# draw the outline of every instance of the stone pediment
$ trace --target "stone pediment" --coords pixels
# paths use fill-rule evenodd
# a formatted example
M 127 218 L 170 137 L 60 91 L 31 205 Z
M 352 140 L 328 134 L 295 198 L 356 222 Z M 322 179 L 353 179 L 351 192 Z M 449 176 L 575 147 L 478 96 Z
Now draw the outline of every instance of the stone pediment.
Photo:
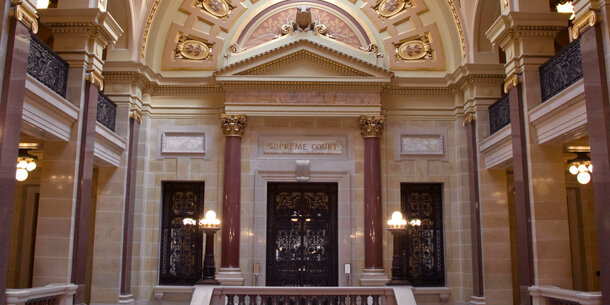
M 393 75 L 391 71 L 372 63 L 371 54 L 364 51 L 351 48 L 344 53 L 338 48 L 342 45 L 328 39 L 323 40 L 324 44 L 311 39 L 323 39 L 312 35 L 302 35 L 306 37 L 289 39 L 279 39 L 261 49 L 250 50 L 241 54 L 229 56 L 232 62 L 214 73 L 218 82 L 254 82 L 258 83 L 273 82 L 331 82 L 346 83 L 371 82 L 380 84 L 390 82 Z

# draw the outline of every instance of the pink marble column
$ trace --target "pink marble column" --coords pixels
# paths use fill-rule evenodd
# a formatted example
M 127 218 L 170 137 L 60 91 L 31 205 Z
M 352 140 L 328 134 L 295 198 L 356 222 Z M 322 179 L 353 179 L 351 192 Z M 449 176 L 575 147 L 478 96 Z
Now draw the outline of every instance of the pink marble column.
M 381 195 L 381 177 L 380 138 L 383 132 L 384 124 L 384 118 L 380 116 L 361 116 L 360 121 L 361 133 L 364 138 L 364 233 L 365 255 L 363 278 L 372 274 L 378 274 L 377 277 L 385 277 L 383 270 L 383 260 L 382 251 L 383 243 Z M 366 284 L 374 284 L 372 283 L 362 282 Z
M 231 278 L 243 283 L 243 279 L 239 270 L 240 232 L 240 203 L 241 181 L 241 138 L 244 132 L 246 121 L 246 115 L 221 115 L 223 133 L 225 137 L 224 169 L 223 192 L 222 223 L 221 234 L 222 238 L 221 243 L 222 254 L 221 259 L 221 268 L 219 272 L 218 280 L 224 284 L 235 284 L 237 283 L 229 279 L 227 282 L 227 276 Z
M 5 294 L 7 283 L 9 252 L 9 247 L 11 236 L 12 219 L 14 207 L 14 194 L 16 182 L 15 176 L 21 128 L 26 72 L 31 32 L 26 24 L 10 16 L 9 24 L 8 41 L 2 92 L 0 100 L 0 195 L 0 243 L 0 305 L 4 305 L 6 301 Z

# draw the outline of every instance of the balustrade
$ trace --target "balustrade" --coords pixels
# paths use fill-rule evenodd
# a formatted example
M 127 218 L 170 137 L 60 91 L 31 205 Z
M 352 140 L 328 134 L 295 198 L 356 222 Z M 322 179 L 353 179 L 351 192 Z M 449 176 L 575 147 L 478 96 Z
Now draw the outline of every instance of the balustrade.
M 363 288 L 351 287 L 349 288 L 343 287 L 247 287 L 228 287 L 222 288 L 214 289 L 213 298 L 211 304 L 218 305 L 224 304 L 229 305 L 395 305 L 396 302 L 393 290 L 389 288 Z
M 27 73 L 53 91 L 63 97 L 66 98 L 66 92 L 68 72 L 68 64 L 43 42 L 34 35 L 31 35 L 30 49 L 28 54 Z
M 531 286 L 529 291 L 533 301 L 533 305 L 601 305 L 601 292 L 590 292 L 570 290 L 552 286 Z
M 579 80 L 583 78 L 582 58 L 580 48 L 580 40 L 575 40 L 568 45 L 545 63 L 539 67 L 541 91 L 542 95 L 542 103 L 554 96 Z
M 6 305 L 71 305 L 73 302 L 73 296 L 76 291 L 77 287 L 76 285 L 68 284 L 53 284 L 47 286 L 23 289 L 6 289 Z
M 510 115 L 510 107 L 508 95 L 507 93 L 494 103 L 488 108 L 489 114 L 490 130 L 490 134 L 493 134 L 509 124 L 511 122 Z
M 116 115 L 117 105 L 111 100 L 101 92 L 99 92 L 97 104 L 96 120 L 106 127 L 114 132 L 115 130 Z

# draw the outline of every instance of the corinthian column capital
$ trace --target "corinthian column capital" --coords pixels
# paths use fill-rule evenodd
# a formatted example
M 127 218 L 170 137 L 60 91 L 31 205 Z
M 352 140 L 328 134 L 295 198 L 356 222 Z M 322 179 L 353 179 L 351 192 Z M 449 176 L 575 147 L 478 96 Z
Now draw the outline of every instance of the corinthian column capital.
M 223 132 L 225 136 L 236 136 L 240 137 L 243 136 L 245 130 L 247 119 L 246 115 L 233 115 L 221 114 L 220 119 L 221 117 L 221 125 Z
M 360 116 L 360 125 L 361 133 L 364 138 L 371 137 L 381 137 L 383 133 L 385 122 L 385 116 Z

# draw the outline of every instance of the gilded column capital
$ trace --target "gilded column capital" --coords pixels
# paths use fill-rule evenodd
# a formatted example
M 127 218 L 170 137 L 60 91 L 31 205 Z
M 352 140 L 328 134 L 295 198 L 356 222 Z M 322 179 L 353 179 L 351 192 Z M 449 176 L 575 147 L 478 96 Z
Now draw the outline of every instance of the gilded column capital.
M 383 133 L 385 122 L 385 116 L 360 116 L 360 125 L 361 133 L 364 138 L 373 137 L 381 137 Z
M 514 87 L 516 87 L 520 84 L 522 83 L 522 79 L 520 75 L 515 73 L 513 73 L 508 77 L 506 78 L 503 88 L 504 88 L 504 92 L 507 93 Z
M 11 3 L 14 7 L 12 12 L 11 10 L 11 14 L 13 14 L 16 19 L 24 23 L 35 35 L 38 31 L 38 17 L 36 9 L 34 5 L 28 1 L 18 0 L 12 0 Z
M 476 114 L 471 112 L 469 112 L 465 114 L 463 120 L 463 125 L 464 127 L 473 122 L 476 120 Z
M 239 136 L 239 137 L 243 136 L 245 130 L 247 119 L 246 115 L 235 115 L 221 114 L 220 119 L 221 117 L 221 125 L 223 132 L 225 136 Z

